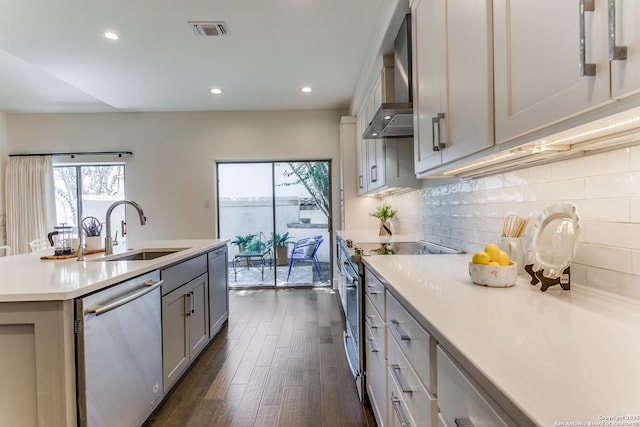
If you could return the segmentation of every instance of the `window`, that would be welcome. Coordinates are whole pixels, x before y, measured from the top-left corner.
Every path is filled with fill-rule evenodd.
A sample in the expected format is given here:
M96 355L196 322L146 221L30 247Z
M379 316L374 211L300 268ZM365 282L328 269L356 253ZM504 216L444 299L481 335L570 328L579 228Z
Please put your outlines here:
M105 215L108 207L114 202L125 198L125 164L101 164L75 165L54 165L54 172L56 211L56 220L58 224L65 224L77 227L80 220L89 216L96 217L102 224L105 220ZM114 210L112 218L114 229L125 220L124 207L120 206Z

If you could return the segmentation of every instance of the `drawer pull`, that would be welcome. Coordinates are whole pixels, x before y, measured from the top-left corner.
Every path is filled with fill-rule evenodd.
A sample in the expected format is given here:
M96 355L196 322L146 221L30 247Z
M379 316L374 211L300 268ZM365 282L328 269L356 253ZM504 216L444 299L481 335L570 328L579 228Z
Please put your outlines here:
M410 427L410 423L404 419L401 408L401 399L400 399L392 394L392 395L390 399L396 416L399 422L401 427Z
M369 348L369 349L372 353L379 352L379 349L374 346L375 340L373 337L367 336L366 335L365 339Z
M372 329L377 329L379 326L373 323L372 322L375 316L371 315L366 315L365 318L366 324Z
M470 419L465 417L466 418L456 418L455 421L456 427L474 427L474 425L471 421Z
M372 285L367 285L367 293L372 295L376 295L382 293L379 291L375 291L376 287Z
M410 341L411 339L410 335L409 335L405 333L400 330L400 322L397 320L390 320L390 322L393 326L393 328L392 328L397 336L403 341Z
M400 372L402 368L397 364L392 364L391 367L393 373L397 383L399 386L400 390L404 393L412 393L414 389L410 386L405 385Z

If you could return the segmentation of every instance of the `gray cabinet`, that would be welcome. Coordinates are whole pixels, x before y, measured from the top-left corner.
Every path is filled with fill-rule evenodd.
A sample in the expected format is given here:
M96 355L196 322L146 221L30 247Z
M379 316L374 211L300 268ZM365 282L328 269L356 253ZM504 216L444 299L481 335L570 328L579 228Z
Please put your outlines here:
M228 296L228 251L226 246L210 252L207 255L208 261L209 300L209 325L210 337L213 337L222 327L228 318L229 313Z
M163 347L163 371L164 391L169 390L176 381L209 341L209 285L207 267L207 255L203 255L190 259L161 271L161 278L165 281L162 287L162 325Z

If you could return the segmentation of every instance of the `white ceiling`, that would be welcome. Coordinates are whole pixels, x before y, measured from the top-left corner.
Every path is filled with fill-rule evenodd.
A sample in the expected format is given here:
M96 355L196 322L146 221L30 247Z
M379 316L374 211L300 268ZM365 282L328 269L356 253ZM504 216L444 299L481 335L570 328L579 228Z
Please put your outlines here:
M274 110L348 108L352 97L377 56L390 49L392 37L399 24L398 17L408 0L21 0L0 0L0 112L216 111ZM226 21L230 32L228 37L196 37L187 21ZM102 36L102 31L116 31L120 36L119 41L109 41ZM224 90L222 95L214 96L208 90L216 85ZM298 88L308 84L314 91L303 95Z

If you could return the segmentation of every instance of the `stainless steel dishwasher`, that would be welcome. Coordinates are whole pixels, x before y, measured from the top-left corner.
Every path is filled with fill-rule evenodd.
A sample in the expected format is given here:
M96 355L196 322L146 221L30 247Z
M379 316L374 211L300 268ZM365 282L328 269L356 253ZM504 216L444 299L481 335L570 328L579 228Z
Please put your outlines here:
M155 271L121 283L75 301L78 421L79 425L93 427L102 426L139 427L163 398L162 372L160 275Z

